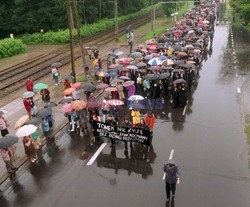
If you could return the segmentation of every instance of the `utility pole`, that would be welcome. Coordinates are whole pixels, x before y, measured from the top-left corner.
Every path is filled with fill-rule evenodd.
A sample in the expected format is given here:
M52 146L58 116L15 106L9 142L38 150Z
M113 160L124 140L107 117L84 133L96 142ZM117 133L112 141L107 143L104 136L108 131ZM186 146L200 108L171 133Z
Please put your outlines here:
M76 0L72 0L73 2L73 9L72 7L74 18L75 16L75 20L77 31L78 37L80 48L80 50L82 58L83 64L86 62L85 55L82 42L80 31L80 27L78 15L77 9L77 5Z
M99 0L99 20L101 20L102 16L102 0Z
M115 41L118 42L118 4L117 0L114 0L114 9L115 23Z
M76 81L75 64L74 61L74 56L73 39L73 27L71 8L71 0L67 0L67 12L68 22L69 30L70 42L71 58L72 75L74 76L73 82L75 83Z
M155 29L154 28L154 11L153 0L151 0L151 20L152 22L151 26L151 30Z

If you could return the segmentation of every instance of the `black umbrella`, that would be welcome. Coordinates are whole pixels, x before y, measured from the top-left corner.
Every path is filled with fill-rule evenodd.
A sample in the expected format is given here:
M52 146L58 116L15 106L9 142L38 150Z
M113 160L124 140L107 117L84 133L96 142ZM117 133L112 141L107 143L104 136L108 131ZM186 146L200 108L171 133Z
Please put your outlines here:
M61 104L70 103L73 99L69 97L61 99L58 103Z
M157 80L158 78L158 76L154 74L148 74L146 77L147 80Z
M183 69L175 69L171 72L176 73L174 72L180 73L178 72L183 72Z
M26 125L31 124L36 126L40 124L41 122L42 124L42 119L39 117L34 117L36 118L32 118L32 119L27 121L25 124Z
M0 139L0 149L5 149L12 146L13 145L18 142L18 138L13 136L6 136Z
M82 87L85 91L89 92L91 92L95 91L96 88L95 87L92 83L84 83L81 85L81 89Z
M52 113L52 110L49 108L44 108L40 110L37 112L37 117L42 118L44 118Z
M119 76L117 75L119 74L115 72L111 72L110 74L109 72L109 76L114 78L115 77Z
M187 82L183 79L175 79L177 80L173 81L174 84L185 83Z
M182 47L179 45L173 45L172 48L176 51L180 51Z
M141 62L135 65L138 67L146 67L148 65L146 64L147 63Z
M65 80L73 80L74 78L74 76L70 75L66 75L62 78Z
M184 68L188 68L193 67L193 64L180 64L179 66Z
M132 105L131 103L129 107L131 107L133 109L145 109L145 106L140 103L132 103Z
M170 73L162 73L159 77L159 79L165 79L169 77L170 75Z

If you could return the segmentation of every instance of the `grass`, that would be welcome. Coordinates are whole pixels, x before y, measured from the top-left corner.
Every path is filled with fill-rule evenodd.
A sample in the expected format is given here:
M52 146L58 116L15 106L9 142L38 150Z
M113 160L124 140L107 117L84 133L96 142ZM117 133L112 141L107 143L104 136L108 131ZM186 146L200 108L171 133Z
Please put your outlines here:
M76 77L76 82L86 82L87 81L87 77L83 75L81 76Z
M249 152L248 150L248 159L249 157L248 162L248 166L250 169L250 114L247 114L245 117L245 125L246 123L245 129L246 139L247 137L248 148Z

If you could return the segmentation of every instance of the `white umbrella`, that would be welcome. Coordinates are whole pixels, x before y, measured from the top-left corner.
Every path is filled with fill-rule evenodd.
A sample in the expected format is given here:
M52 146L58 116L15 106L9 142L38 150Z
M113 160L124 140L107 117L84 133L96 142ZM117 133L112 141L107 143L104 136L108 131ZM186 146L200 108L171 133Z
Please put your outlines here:
M35 94L36 93L29 91L27 91L23 93L21 97L24 98L24 99L33 97Z
M135 101L144 100L144 97L139 95L134 95L132 96L131 96L127 99L130 101L134 101L137 100Z
M130 65L126 67L128 68L126 69L134 70L138 69L138 67L134 65Z
M149 64L152 66L157 66L162 64L162 61L161 60L157 58L155 58L151 59L148 63Z
M172 59L167 59L163 61L162 64L165 65L173 65L174 63Z
M37 127L31 124L27 125L25 125L21 127L17 130L16 135L17 137L21 137L28 136L35 132L37 129Z

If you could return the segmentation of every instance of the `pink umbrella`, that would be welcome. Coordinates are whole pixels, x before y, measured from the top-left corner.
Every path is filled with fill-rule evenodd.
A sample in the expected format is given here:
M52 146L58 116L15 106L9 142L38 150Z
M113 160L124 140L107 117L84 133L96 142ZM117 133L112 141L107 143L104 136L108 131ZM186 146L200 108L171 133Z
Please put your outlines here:
M123 83L124 88L125 87L129 87L133 85L134 83L134 81L127 81Z
M73 88L77 89L80 88L81 84L82 83L77 82L73 84L72 87Z
M113 87L109 87L104 90L107 92L113 92L117 91L117 89Z
M148 51L149 50L143 49L141 49L141 52L147 53Z
M192 61L188 61L185 63L190 64L195 64L197 62Z
M120 66L116 64L113 64L109 66L110 69L114 69Z
M198 49L194 49L193 52L196 53L200 53L202 51Z
M120 76L119 79L126 80L130 80L130 78L126 76Z
M110 99L112 100L107 100L106 103L108 105L115 106L119 106L124 105L124 102L118 99Z
M109 87L109 85L104 83L99 83L101 84L96 85L96 89L104 89Z
M61 111L65 113L71 112L73 109L71 103L70 104L66 104L62 106Z

